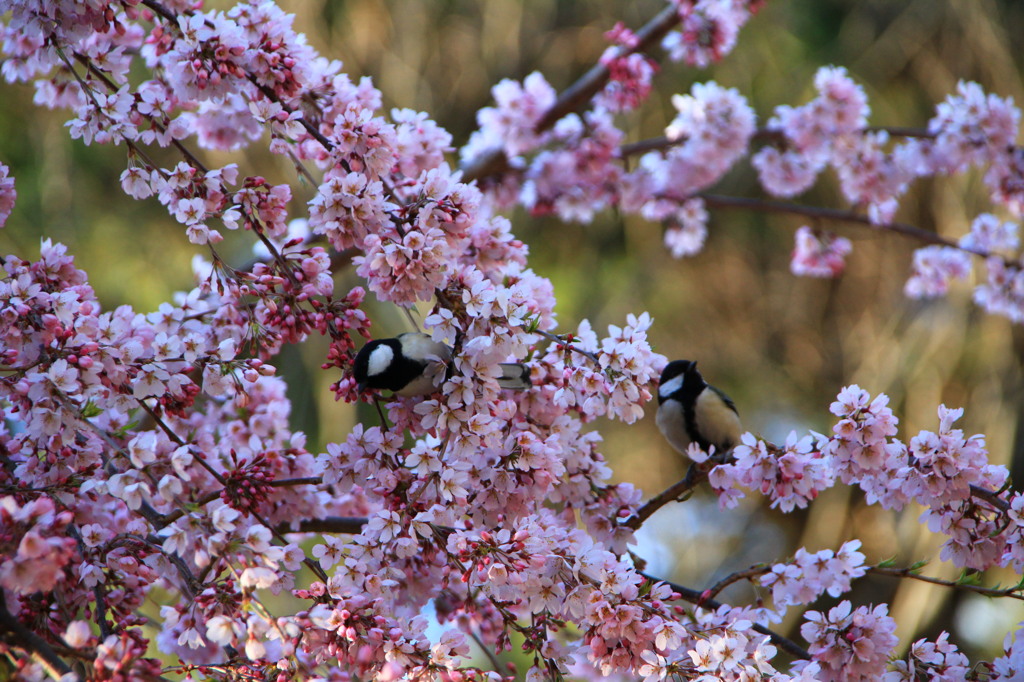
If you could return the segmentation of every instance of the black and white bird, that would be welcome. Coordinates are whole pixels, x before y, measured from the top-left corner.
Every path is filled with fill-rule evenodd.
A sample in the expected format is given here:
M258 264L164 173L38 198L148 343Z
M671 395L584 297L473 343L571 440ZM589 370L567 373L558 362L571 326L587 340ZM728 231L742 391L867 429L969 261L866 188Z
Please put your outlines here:
M714 445L716 453L726 453L739 443L742 429L735 405L729 397L718 389L708 384L697 369L695 361L679 360L668 363L661 374L658 392L659 406L656 417L657 426L668 442L678 451L685 454L690 444L695 442L707 452Z
M434 340L428 335L420 332L407 332L392 338L371 340L357 353L354 362L353 374L360 389L387 390L404 397L430 394L438 390L453 355L450 347ZM496 379L500 387L516 390L524 390L530 387L529 368L519 363L501 363L502 375Z

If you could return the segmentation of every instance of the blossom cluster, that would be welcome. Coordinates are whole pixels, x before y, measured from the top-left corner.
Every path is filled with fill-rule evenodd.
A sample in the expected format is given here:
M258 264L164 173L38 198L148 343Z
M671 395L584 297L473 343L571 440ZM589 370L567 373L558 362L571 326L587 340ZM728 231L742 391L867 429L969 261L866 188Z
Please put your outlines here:
M723 507L734 506L742 495L740 488L757 489L783 511L802 508L837 480L862 488L868 502L899 511L913 501L926 508L922 518L932 530L947 536L940 556L961 566L980 571L995 566L1021 566L1021 531L1016 518L1017 497L996 502L976 491L1001 491L1009 475L1004 466L989 464L983 435L966 436L952 424L963 415L963 410L939 406L939 432L921 431L906 444L895 438L898 422L884 393L873 399L856 384L843 389L830 409L839 418L831 436L813 434L799 438L793 431L782 448L746 433L728 461L711 469L708 478ZM707 454L698 452L696 459L703 462Z
M10 169L4 164L0 162L0 227L3 227L10 215L15 203L17 195L15 188L14 178L10 176Z
M721 59L734 48L740 30L762 3L762 0L674 0L681 22L680 27L669 32L661 43L671 59L696 66L706 66Z
M885 604L872 608L864 606L853 609L849 601L845 600L825 614L813 611L807 614L807 621L801 628L801 633L809 643L809 650L821 667L818 679L829 682L841 680L864 680L877 679L878 673L884 666L891 650L898 643L895 634L896 623L888 614Z
M772 500L772 505L787 513L795 508L804 508L823 490L833 485L835 474L827 459L813 447L813 438L809 435L798 439L796 432L791 432L782 448L776 448L748 433L742 435L742 443L733 449L733 461L714 468L710 475L710 483L719 495L720 504L727 507L734 506L742 495L738 488L756 488Z
M1010 99L984 93L976 83L960 83L957 93L938 105L936 115L919 135L901 135L867 127L870 109L864 89L841 67L825 67L815 77L816 98L801 106L779 105L763 130L755 129L756 116L739 93L712 82L695 84L690 94L673 97L679 115L665 128L665 147L644 153L634 170L623 169L630 152L611 115L622 107L603 93L582 117L572 114L550 124L542 116L544 105L554 107L555 94L537 73L522 83L503 82L493 93L498 106L481 114L481 128L460 152L469 166L489 150L502 149L518 173L491 184L487 193L501 206L516 202L536 212L555 212L562 220L592 221L595 213L613 207L665 224L665 243L674 257L696 254L704 247L709 216L700 192L716 182L741 159L748 156L766 192L786 199L807 191L826 168L836 172L841 190L850 206L865 207L869 221L884 228L893 223L902 197L915 179L984 167L995 205L1019 218L1022 157L1013 144L1021 114ZM988 282L976 288L975 301L989 312L1024 320L1024 304L1016 291L1022 278L1015 224L983 212L960 240L925 247L916 251L904 292L911 298L944 296L953 280L967 280L972 268L971 255L987 256ZM802 276L833 277L841 273L852 246L850 240L801 227L797 231L791 271ZM680 3L683 24L698 22L716 43L729 44L730 30L742 25L745 2ZM609 67L625 63L612 46L606 56ZM623 46L631 44L628 31L610 33ZM750 146L755 139L768 141L755 152ZM645 92L647 87L634 86L632 92Z
M195 258L196 285L148 314L123 306L106 311L64 247L45 239L36 262L7 255L0 285L0 557L1 615L36 635L2 647L24 677L64 671L46 653L67 651L97 679L143 680L169 674L287 679L499 678L470 661L468 637L500 652L520 642L534 660L529 677L616 673L665 678L805 680L880 673L896 643L885 606L810 611L802 629L809 651L788 673L775 670L776 643L763 629L783 608L845 594L866 569L857 541L774 565L762 577L779 611L705 603L683 608L677 588L641 572L628 550L642 493L628 483L614 483L592 423L602 417L637 422L666 359L650 346L651 316L631 314L601 337L583 320L572 334L558 334L553 285L528 267L528 250L497 210L514 204L579 222L614 207L668 224L665 241L675 256L699 252L707 233L707 204L698 194L726 175L758 136L754 111L738 91L707 81L676 97L665 142L626 170L627 151L614 115L637 108L650 93L655 67L636 34L618 25L600 62L609 78L578 112L561 112L556 90L539 74L499 83L462 155L466 173L447 165L453 138L424 113L400 108L381 114L383 96L367 78L354 83L338 62L322 58L292 26L292 18L267 0L207 12L189 0L1 2L7 80L33 81L39 105L72 110L67 131L87 144L124 144L129 158L120 186L132 199L155 199L213 259ZM725 505L739 499L738 487L759 489L782 511L802 508L837 480L862 487L871 501L893 508L923 503L929 525L949 538L943 551L961 567L1024 566L1024 496L999 497L1006 470L988 464L982 439L951 427L961 413L941 407L939 428L901 444L887 403L853 386L840 393L833 436L792 437L780 448L749 437L709 476ZM795 195L829 164L839 173L844 196L884 223L926 159L948 173L988 163L987 183L1011 211L1019 204L1013 180L1022 162L1011 148L1018 114L1008 102L967 85L940 107L929 142L891 144L885 133L867 133L864 92L841 69L824 69L817 78L818 97L807 106L778 109L769 126L774 140L752 159L768 192ZM454 349L442 383L433 395L380 400L381 425L360 425L319 453L292 427L285 383L271 363L284 346L325 335L338 398L364 400L351 373L357 342L371 333L362 286L336 293L331 252L347 255L376 298L404 307L429 301L424 330ZM724 57L758 1L688 0L674 3L674 28L663 41L671 56L699 66ZM266 135L270 151L288 158L317 190L296 219L292 189L230 164L208 168L188 145L226 153L252 144ZM838 273L849 242L801 231L794 268L806 274ZM1018 266L993 255L984 306L1015 311ZM986 254L1018 248L1013 225L981 217L962 248ZM224 228L251 233L257 259L249 268L230 268L214 249ZM950 671L963 664L955 649L941 639L914 644L907 661ZM521 393L502 390L496 379L499 363L526 362L534 385ZM498 149L509 169L493 182L470 183L474 161ZM8 220L16 195L5 165L0 168L0 223ZM447 631L433 637L423 612L429 603ZM177 164L156 164L151 146L182 154ZM993 669L1019 670L1015 643ZM143 617L143 605L160 602L159 619Z
M227 647L300 678L319 666L367 677L461 670L474 675L461 634L431 645L418 612L430 598L445 621L461 621L501 647L511 627L508 614L580 618L579 609L528 591L526 600L471 593L457 578L472 559L458 543L437 543L438 533L473 534L476 528L520 528L518 543L534 536L523 565L513 565L516 584L558 587L533 557L558 547L568 520L579 518L606 569L587 574L587 593L601 594L628 582L635 592L604 607L634 617L647 638L635 639L625 618L616 635L595 614L586 649L597 666L636 667L660 634L664 653L683 631L674 610L650 602L671 596L663 587L640 593L641 576L621 556L632 532L615 522L638 506L640 493L627 484L612 486L595 435L581 424L603 413L634 421L663 362L646 339L650 316L633 317L593 343L595 389L580 397L578 415L567 414L552 385L516 397L502 392L493 378L497 362L523 358L555 325L551 284L527 269L525 246L511 235L509 222L484 208L482 194L443 162L452 138L422 114L400 109L379 117L380 95L368 82L351 83L335 63L318 59L273 4L262 2L223 12L187 11L142 32L134 16L117 15L99 45L125 44L62 99L51 78L39 81L45 105L74 107L72 134L90 143L127 143L132 161L121 182L129 196L160 200L197 245L219 242L218 226L249 229L259 240L261 258L248 272L201 261L195 266L199 286L148 316L124 307L105 313L61 246L45 243L39 263L7 258L3 315L6 417L19 428L3 434L18 483L53 494L83 528L82 582L65 581L67 611L50 620L48 636L59 637L93 588L111 593L99 626L133 645L108 652L108 640L75 639L95 652L98 669L115 653L148 667L137 649L146 643L132 612L157 585L168 591L156 644L187 666L210 666ZM318 457L306 450L304 434L290 432L284 388L268 362L282 346L321 332L332 340L326 365L346 373L334 388L345 399L358 399L350 374L356 336L369 334L361 287L335 299L327 251L308 244L309 235L323 236L336 251L355 250L356 271L379 299L404 304L437 298L438 304L424 322L430 334L458 348L443 390L434 397L389 402L390 429L360 427ZM201 146L231 150L247 143L269 129L272 150L309 163L323 174L305 220L288 220L289 187L242 175L234 164L208 170L191 155L171 169L153 166L140 145L165 145L194 135ZM328 535L306 555L293 532L307 519L368 517L353 539ZM568 120L555 134L577 139L601 162L621 142L616 133L597 146ZM261 592L290 593L300 604L288 614L270 616ZM4 67L21 77L45 73L47 64L25 53ZM124 73L136 54L155 76L132 91ZM540 627L536 647L553 666L567 666L571 650L557 654ZM9 548L16 566L44 556L36 542ZM528 83L539 99L530 109L538 117L552 104L540 79ZM321 580L299 590L294 573L305 563ZM537 373L563 372L564 355L536 362ZM505 139L532 135L516 116L509 116ZM26 619L46 605L21 600L10 607ZM315 123L307 120L300 102L316 101ZM522 93L509 92L508 103L523 105ZM448 606L436 601L440 584Z
M21 506L13 496L0 497L0 518L3 522L4 533L0 540L5 546L2 551L4 555L11 558L0 567L0 585L16 594L29 595L39 590L50 591L65 577L64 568L74 557L77 543L64 532L72 520L72 514L67 511L57 513L55 504L48 498L38 498Z
M802 226L795 232L795 246L791 259L791 270L794 275L820 277L835 277L845 269L845 258L852 250L852 244L849 239L828 233L817 233L806 226Z
M857 540L846 542L836 551L825 549L812 554L802 548L797 551L792 562L775 564L768 573L759 579L761 585L771 587L774 605L778 609L797 604L811 604L826 592L834 598L849 591L852 580L865 575L864 561L865 557L859 550L861 543Z

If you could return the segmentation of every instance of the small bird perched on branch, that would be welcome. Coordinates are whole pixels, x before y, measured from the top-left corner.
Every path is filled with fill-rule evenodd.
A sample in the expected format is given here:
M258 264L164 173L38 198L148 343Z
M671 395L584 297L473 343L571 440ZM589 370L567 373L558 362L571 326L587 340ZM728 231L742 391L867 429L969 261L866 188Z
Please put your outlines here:
M438 390L440 380L453 356L452 349L445 344L433 340L429 335L419 332L407 332L392 338L371 340L355 356L353 373L360 391L366 389L387 390L404 397L430 394ZM531 386L528 367L520 363L500 363L502 374L497 380L500 387L515 390L525 390Z
M740 442L742 430L736 407L730 398L720 390L708 384L697 369L695 361L678 360L668 363L661 374L658 392L659 406L656 416L657 426L668 442L678 451L685 454L690 444L694 442L707 452L713 445L717 453L726 453Z

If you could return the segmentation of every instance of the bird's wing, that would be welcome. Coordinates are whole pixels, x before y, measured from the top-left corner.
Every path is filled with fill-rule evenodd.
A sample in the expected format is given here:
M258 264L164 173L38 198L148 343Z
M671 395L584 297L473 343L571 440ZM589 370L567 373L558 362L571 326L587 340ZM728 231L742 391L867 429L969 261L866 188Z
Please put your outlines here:
M738 415L738 411L732 399L728 396L722 391L713 386L709 385L708 384L708 388L716 393L731 410Z

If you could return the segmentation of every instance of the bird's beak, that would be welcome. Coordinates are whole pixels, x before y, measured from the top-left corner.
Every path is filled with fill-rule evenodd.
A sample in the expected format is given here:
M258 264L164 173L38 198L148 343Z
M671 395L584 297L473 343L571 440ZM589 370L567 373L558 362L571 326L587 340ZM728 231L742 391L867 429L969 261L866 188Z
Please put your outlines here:
M366 385L364 382L361 382L357 383L357 389L359 393L363 393L366 389Z

